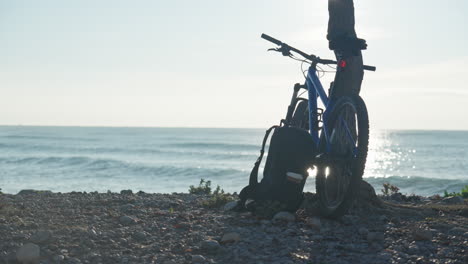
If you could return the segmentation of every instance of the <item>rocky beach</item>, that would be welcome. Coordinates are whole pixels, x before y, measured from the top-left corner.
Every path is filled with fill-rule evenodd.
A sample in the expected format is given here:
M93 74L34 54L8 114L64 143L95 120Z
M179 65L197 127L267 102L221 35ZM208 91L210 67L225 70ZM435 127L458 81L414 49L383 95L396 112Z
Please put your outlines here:
M0 194L0 263L163 263L320 263L468 263L468 202L460 197L443 198L439 196L426 197L397 194L376 197L374 190L363 185L361 196L347 215L337 220L321 218L314 208L315 195L308 193L302 207L295 215L285 212L278 213L271 219L265 219L246 212L241 213L228 211L233 202L217 206L206 206L212 195L183 193L163 194L152 194L127 190L119 193L75 192L65 193L25 190L17 194ZM228 196L234 200L238 196L234 194Z

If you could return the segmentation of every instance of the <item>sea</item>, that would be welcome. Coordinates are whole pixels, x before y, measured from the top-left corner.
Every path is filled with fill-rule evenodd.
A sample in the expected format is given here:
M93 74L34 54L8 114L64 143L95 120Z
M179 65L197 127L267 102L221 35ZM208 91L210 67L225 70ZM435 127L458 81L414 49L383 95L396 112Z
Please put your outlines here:
M239 192L248 182L250 171L258 156L265 129L205 128L157 128L113 127L50 127L28 126L0 126L0 187L2 192L14 194L23 189L50 190L56 192L84 191L89 192L96 191L100 192L128 190L156 193L188 192L190 185L197 186L201 180L210 181L213 188L219 185L226 192ZM447 192L459 192L468 182L468 131L432 131L377 130L371 131L368 156L364 178L375 187L377 193L381 192L382 184L387 182L399 187L402 193L428 196ZM307 179L305 191L315 192L315 180L313 176Z

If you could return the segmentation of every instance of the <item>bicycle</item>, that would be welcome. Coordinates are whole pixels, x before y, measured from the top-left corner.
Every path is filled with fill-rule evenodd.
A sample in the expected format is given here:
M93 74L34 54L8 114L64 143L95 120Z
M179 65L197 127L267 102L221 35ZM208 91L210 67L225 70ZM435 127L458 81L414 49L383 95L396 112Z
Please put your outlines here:
M262 34L262 38L279 46L279 48L269 49L274 51L281 52L283 56L287 56L310 64L304 84L295 83L291 101L287 111L286 118L280 122L287 126L295 126L308 130L318 150L313 166L316 168L316 192L318 196L320 212L326 217L335 218L344 215L352 204L357 194L364 170L368 151L369 125L367 108L362 98L358 95L346 95L335 98L331 96L333 89L333 83L328 96L324 90L317 73L317 64L330 65L337 65L337 67L346 67L346 61L342 60L338 61L322 59L314 55L309 55L270 36ZM308 92L308 98L301 98L299 92L302 88ZM376 67L364 65L364 70L376 71ZM291 52L301 55L305 60L296 59ZM318 97L322 101L324 109L318 107Z

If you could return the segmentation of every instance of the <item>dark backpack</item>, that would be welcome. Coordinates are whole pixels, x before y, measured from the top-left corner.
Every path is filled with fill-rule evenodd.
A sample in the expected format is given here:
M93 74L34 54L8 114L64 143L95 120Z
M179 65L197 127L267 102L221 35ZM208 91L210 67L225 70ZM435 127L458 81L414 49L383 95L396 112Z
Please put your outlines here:
M316 147L309 133L301 128L285 126L282 127L274 126L267 130L262 144L261 153L254 166L250 174L249 185L242 189L239 195L240 199L235 209L240 210L250 209L246 203L249 200L253 200L254 204L265 202L279 202L282 206L282 210L294 212L298 209L302 202L303 198L303 190L308 174L307 170L311 167L313 161L316 153ZM262 180L258 183L258 170L263 157L266 142L272 129L274 131L270 143L267 160L265 166Z

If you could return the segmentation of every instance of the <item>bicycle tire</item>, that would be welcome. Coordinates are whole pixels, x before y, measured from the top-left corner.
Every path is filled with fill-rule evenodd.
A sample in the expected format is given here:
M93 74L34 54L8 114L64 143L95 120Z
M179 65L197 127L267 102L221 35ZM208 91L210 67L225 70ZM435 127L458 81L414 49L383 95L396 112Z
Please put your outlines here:
M326 126L329 133L330 151L327 159L317 166L316 185L316 191L319 198L319 205L322 215L329 218L338 218L347 213L358 193L360 184L365 167L368 149L369 133L369 124L367 108L361 97L357 95L343 96L339 98L328 116ZM319 149L320 153L324 153L326 146L323 135ZM349 137L353 137L357 153L350 152L352 143ZM346 123L350 129L346 129L343 123ZM334 200L330 199L332 197L336 198Z

